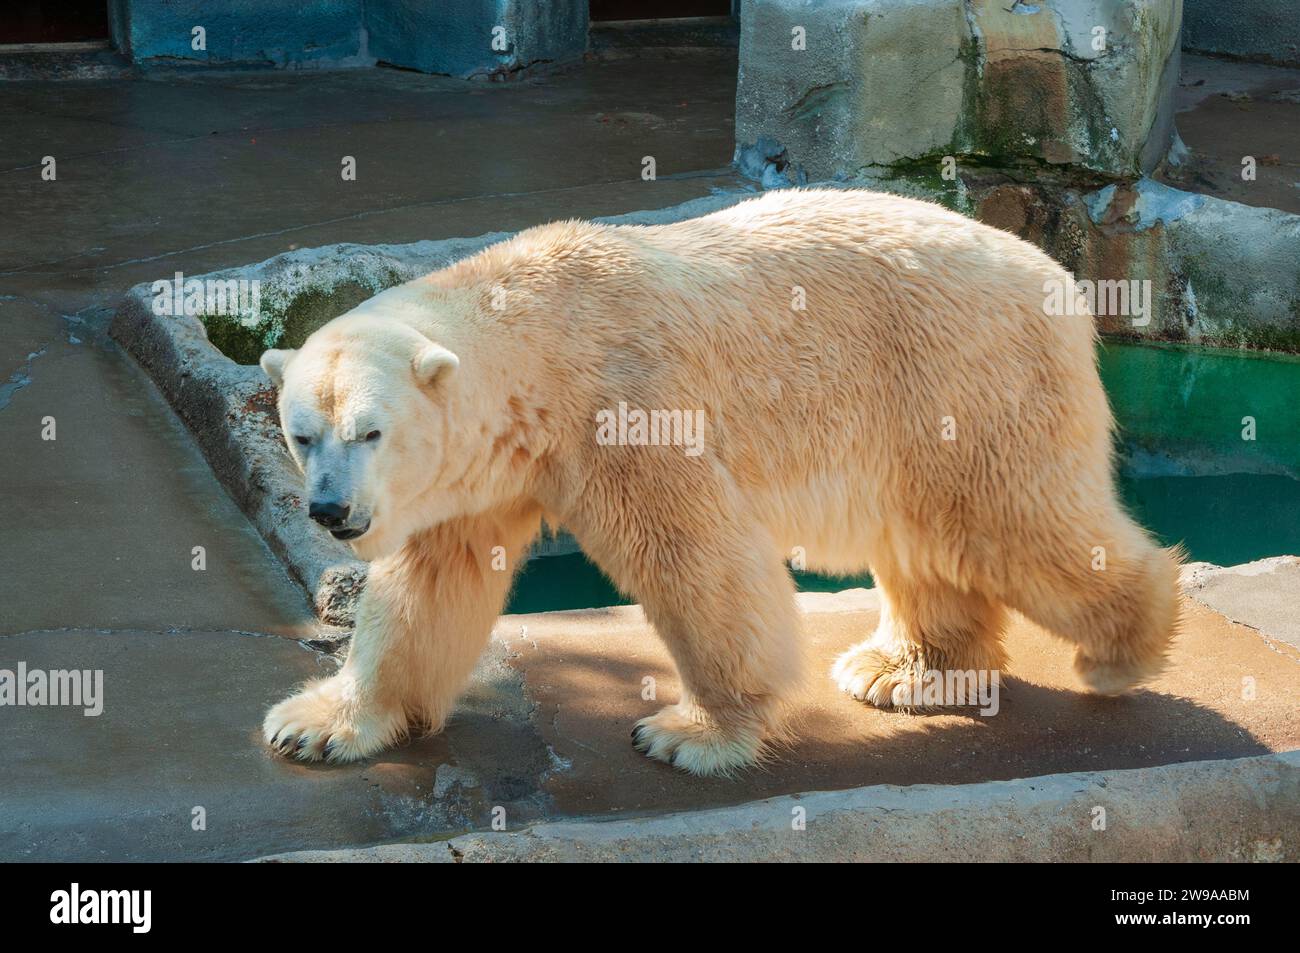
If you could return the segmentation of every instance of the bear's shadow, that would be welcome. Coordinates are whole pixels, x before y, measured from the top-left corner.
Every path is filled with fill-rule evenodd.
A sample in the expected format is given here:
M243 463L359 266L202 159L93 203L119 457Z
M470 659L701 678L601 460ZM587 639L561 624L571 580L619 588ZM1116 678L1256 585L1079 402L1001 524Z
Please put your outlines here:
M815 692L799 710L797 741L775 747L769 760L732 778L696 778L644 757L632 747L628 730L636 720L677 699L677 681L672 672L566 646L561 664L529 667L530 694L541 703L535 720L546 743L573 765L569 771L554 773L544 784L561 808L589 812L601 801L617 812L672 810L808 791L878 784L955 784L1029 777L1038 775L1150 767L1165 764L1266 754L1272 750L1247 728L1189 698L1146 689L1109 699L1003 675L998 714L986 718L971 710L933 714L878 711L839 693ZM648 673L657 676L660 701L644 702L627 691Z

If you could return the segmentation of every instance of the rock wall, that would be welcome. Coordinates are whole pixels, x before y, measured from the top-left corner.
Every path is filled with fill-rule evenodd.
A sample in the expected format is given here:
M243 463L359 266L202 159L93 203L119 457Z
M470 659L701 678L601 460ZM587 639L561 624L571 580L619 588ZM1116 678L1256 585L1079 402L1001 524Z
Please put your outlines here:
M1181 0L1086 0L1055 6L996 0L840 0L814 5L798 0L754 0L743 5L737 111L738 154L764 139L786 149L790 181L874 174L952 156L995 165L1030 163L1074 166L1117 177L1151 171L1172 144L1173 91L1177 80Z

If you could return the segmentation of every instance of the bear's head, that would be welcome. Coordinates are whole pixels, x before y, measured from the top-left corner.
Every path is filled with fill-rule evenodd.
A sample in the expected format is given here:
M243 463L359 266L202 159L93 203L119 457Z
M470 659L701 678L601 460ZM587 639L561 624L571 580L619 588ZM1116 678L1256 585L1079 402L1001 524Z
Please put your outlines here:
M396 551L412 532L454 515L455 501L437 494L439 478L449 470L456 471L453 444L457 356L403 322L359 315L339 317L312 334L299 350L266 350L259 364L279 390L280 421L289 452L304 474L308 515L335 538L348 542L359 558L370 560Z

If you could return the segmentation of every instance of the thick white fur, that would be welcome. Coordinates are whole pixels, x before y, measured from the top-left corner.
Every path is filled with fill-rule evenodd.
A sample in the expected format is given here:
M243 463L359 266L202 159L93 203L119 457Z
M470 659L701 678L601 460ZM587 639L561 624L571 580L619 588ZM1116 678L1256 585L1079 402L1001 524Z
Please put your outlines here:
M287 431L304 419L346 435L376 424L385 433L349 487L372 522L352 546L373 563L350 655L341 672L274 707L264 722L267 741L302 758L353 759L373 754L413 728L440 729L501 610L515 563L545 518L572 531L592 558L643 606L680 670L683 700L638 724L637 744L653 756L699 774L724 774L753 762L776 731L803 670L793 588L782 559L799 546L811 567L838 573L871 570L887 606L875 635L840 658L832 674L844 690L872 704L891 707L926 670L1000 668L1004 612L1014 608L1075 645L1078 674L1095 692L1119 692L1158 672L1177 621L1176 556L1157 547L1123 512L1111 481L1111 414L1096 371L1092 320L1044 313L1044 281L1065 279L1062 268L1018 238L928 204L868 191L778 191L700 219L661 227L615 227L572 221L535 228L456 265L384 293L317 331L298 353L268 355L268 371L282 376L281 413ZM705 453L694 457L673 446L603 446L596 441L596 414L624 403L633 408L705 411ZM418 374L431 342L455 355L455 373ZM497 546L510 554L508 572L490 566ZM806 294L806 310L792 307L797 287Z

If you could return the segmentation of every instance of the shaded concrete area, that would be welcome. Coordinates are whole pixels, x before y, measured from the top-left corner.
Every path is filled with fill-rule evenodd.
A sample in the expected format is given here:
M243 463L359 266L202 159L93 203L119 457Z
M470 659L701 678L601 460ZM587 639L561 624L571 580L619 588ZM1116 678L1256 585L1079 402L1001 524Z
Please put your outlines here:
M157 626L233 628L307 635L313 629L310 605L236 505L221 489L190 437L146 377L109 348L103 335L108 312L95 308L73 315L29 299L0 301L0 354L9 384L0 386L0 443L5 449L0 475L7 500L0 542L0 633L66 626L110 627Z
M1189 152L1180 165L1165 170L1160 180L1192 192L1203 193L1252 206L1300 213L1300 69L1231 61L1184 53L1180 80L1176 95L1178 131ZM1254 180L1242 179L1242 159L1250 155L1256 160Z
M256 261L295 247L341 242L401 242L514 229L570 215L590 216L665 206L708 192L709 182L693 178L712 169L725 175L733 144L735 54L719 51L673 60L631 59L511 84L477 84L390 70L302 74L160 72L137 78L99 82L8 83L0 87L0 122L10 131L0 148L0 183L10 226L0 247L0 280L45 277L79 289L110 279L118 291L181 267L191 273ZM59 159L57 183L42 182L39 163L46 154ZM657 181L642 181L642 158L655 156ZM357 159L356 181L342 180L342 158Z

